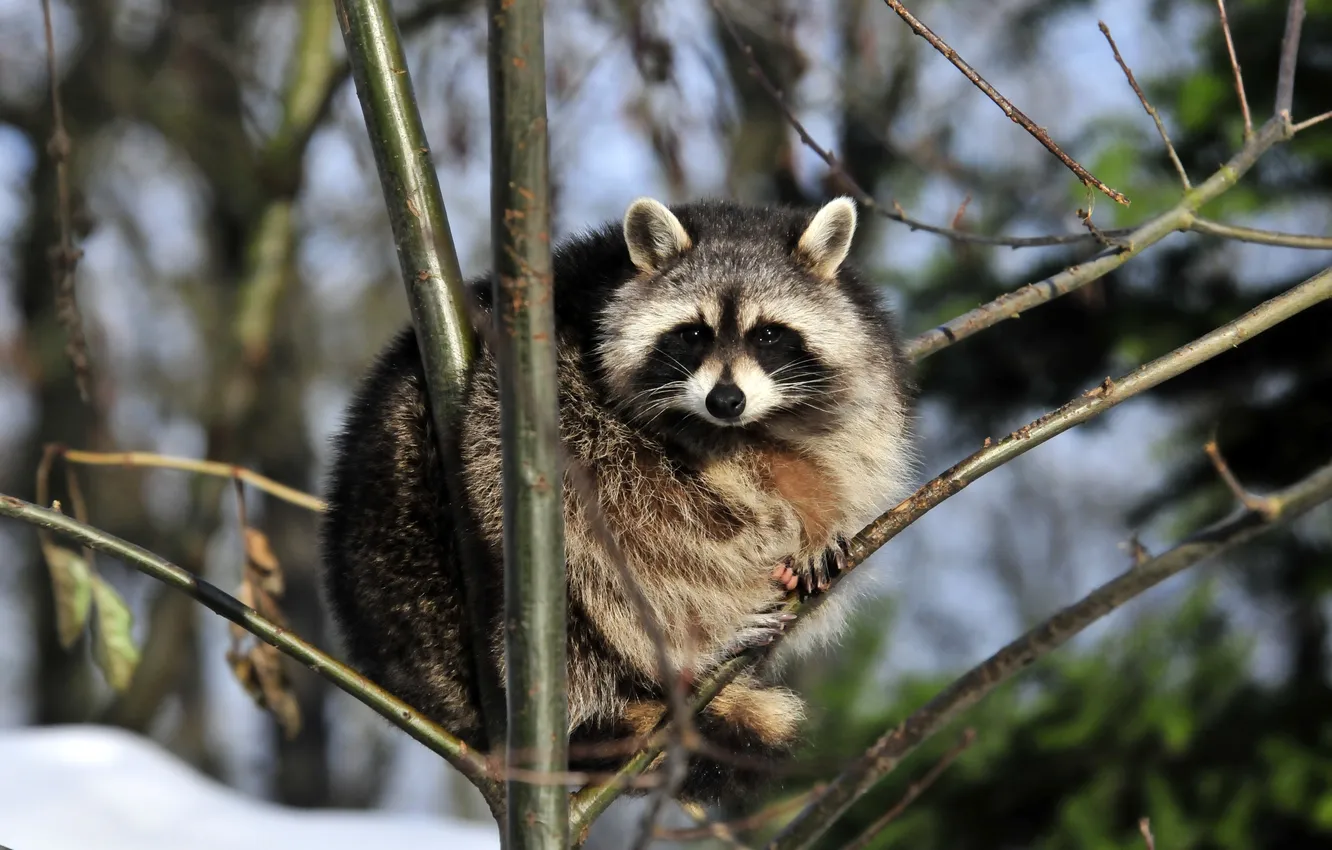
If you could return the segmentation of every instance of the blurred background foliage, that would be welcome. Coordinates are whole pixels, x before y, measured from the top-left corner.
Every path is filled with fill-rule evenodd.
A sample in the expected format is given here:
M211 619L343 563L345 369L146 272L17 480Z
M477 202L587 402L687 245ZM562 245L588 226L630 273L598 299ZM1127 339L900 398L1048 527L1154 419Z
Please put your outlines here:
M77 284L95 370L96 406L80 403L56 313L47 248L58 238L41 9L32 0L0 0L0 489L28 499L44 442L236 461L298 488L319 490L331 433L357 374L407 316L379 188L328 0L74 0L53 6L81 259ZM967 713L977 741L873 846L964 849L1141 847L1137 819L1150 816L1161 849L1332 846L1332 696L1328 670L1332 517L1326 510L1139 599ZM1135 534L1154 551L1234 507L1200 449L1214 433L1237 476L1256 491L1290 483L1332 455L1332 305L1324 304L993 474L895 540L870 567L888 592L870 602L842 647L792 673L813 704L808 768L856 753L972 663L1129 563L1119 544ZM48 578L29 529L2 527L7 567L0 571L0 724L110 722L150 735L201 769L252 793L300 806L367 806L480 814L478 801L432 758L351 700L293 669L304 723L288 740L229 677L224 626L192 604L111 563L101 569L134 606L144 661L126 693L110 694L89 665L86 641L68 653L57 644ZM841 191L759 85L707 1L551 0L547 14L556 223L560 234L618 216L636 195L814 203ZM961 228L1014 235L1079 232L1074 211L1089 201L1077 182L876 0L728 1L721 5L811 131L876 198L943 225L969 197ZM909 6L1096 175L1134 199L1127 210L1099 197L1094 218L1102 228L1138 223L1179 197L1174 170L1095 26L1104 18L1165 121L1196 183L1241 145L1243 129L1213 0L918 0ZM922 477L1093 385L1210 330L1331 261L1332 255L1177 234L1098 283L929 358L919 369ZM481 272L489 254L485 16L475 0L395 3L465 271ZM912 333L1090 255L1090 247L1014 250L956 244L865 214L856 251ZM172 471L81 470L92 522L232 588L240 581L241 547L230 487ZM1221 221L1320 235L1332 233L1332 122L1272 151L1242 183L1203 212ZM336 646L318 595L313 515L253 496L247 514L269 537L288 580L284 608L295 630L320 645ZM1234 0L1227 4L1256 121L1271 113L1285 2ZM1296 120L1332 109L1332 2L1309 0L1296 87ZM867 797L823 842L836 848L879 816L958 738L944 733ZM628 804L593 836L612 848ZM799 773L773 799L809 786Z

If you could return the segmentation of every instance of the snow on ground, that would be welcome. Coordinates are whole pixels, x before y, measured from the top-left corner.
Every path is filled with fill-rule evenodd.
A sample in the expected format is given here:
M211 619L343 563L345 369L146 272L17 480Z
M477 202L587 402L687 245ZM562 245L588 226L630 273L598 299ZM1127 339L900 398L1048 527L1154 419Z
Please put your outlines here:
M494 826L433 817L354 811L292 809L246 797L202 775L144 737L114 728L87 725L19 729L0 732L0 847L15 850L173 850L274 850L315 847L325 850L358 850L370 846L448 848L452 850L498 850L499 840Z

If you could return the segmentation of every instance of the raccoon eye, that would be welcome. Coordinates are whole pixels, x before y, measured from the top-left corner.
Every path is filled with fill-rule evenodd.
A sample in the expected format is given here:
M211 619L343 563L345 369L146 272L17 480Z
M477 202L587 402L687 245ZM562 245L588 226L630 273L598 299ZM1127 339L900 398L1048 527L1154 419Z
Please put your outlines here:
M701 325L688 325L677 330L676 333L683 341L689 344L697 344L706 340L710 332L708 327Z
M772 345L780 341L784 335L784 328L778 325L769 325L759 328L755 333L755 340L759 345L766 346Z

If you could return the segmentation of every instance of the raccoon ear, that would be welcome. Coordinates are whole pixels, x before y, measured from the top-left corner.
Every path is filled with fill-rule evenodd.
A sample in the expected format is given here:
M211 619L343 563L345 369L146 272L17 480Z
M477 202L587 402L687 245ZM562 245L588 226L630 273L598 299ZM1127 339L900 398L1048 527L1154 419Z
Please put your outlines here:
M796 250L797 257L809 267L818 277L830 280L834 279L838 270L848 255L858 219L855 205L849 197L843 196L830 201L817 212L800 238Z
M643 272L650 273L657 271L668 262L691 248L692 242L687 232L673 213L666 206L655 200L647 197L635 200L629 207L624 218L623 229L631 260L636 268Z

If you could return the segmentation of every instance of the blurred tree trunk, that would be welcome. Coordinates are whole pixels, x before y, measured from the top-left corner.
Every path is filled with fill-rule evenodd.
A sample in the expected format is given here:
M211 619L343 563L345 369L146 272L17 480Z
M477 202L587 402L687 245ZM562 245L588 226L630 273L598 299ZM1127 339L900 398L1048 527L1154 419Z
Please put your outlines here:
M729 76L735 91L739 112L732 134L728 159L728 187L734 196L746 202L810 203L797 182L792 131L785 115L752 72L751 57L743 54L729 33L725 21L716 20L716 15L725 14L752 51L752 59L784 95L789 106L793 101L793 91L806 67L806 61L795 40L793 15L778 6L751 6L743 19L736 15L737 5L722 3L721 12L714 11L714 33L722 48ZM768 24L764 34L745 26L744 20L752 17L762 19ZM775 28L779 38L767 37Z

